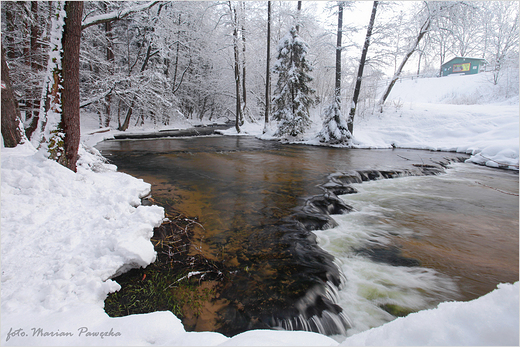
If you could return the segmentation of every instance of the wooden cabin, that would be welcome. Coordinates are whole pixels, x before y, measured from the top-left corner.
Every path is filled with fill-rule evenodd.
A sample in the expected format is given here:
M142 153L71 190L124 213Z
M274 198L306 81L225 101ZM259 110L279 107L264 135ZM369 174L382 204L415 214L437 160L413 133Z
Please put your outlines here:
M480 72L484 71L484 67L488 62L483 58L456 57L441 65L442 76L447 76L453 74L463 74L467 75L476 74Z

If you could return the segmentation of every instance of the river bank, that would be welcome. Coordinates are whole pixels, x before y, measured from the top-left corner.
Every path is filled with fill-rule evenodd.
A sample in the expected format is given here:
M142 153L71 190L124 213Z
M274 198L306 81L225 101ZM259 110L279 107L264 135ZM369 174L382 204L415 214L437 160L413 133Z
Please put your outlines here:
M180 322L171 312L159 312L110 319L103 310L103 302L108 292L119 290L119 284L109 279L129 264L149 264L154 258L149 247L152 228L162 221L164 215L161 208L140 205L140 198L149 194L150 185L124 174L115 172L113 167L87 152L82 152L81 166L77 174L41 157L31 147L2 150L2 322L2 337L7 345L31 345L36 344L57 345L126 345L130 344L203 345L233 344L238 345L255 343L277 345L337 345L336 341L322 335L302 332L252 331L229 338L217 333L186 333ZM453 308L462 305L458 312L468 312L450 327L458 332L446 335L442 341L473 342L468 336L476 336L479 342L485 344L514 344L518 339L518 312L518 286L502 285L497 292L471 303L443 304L426 319L427 310L416 318L413 314L405 318L408 329L418 323L417 330L425 319L441 328L446 321L443 314L453 318ZM372 330L354 340L346 339L344 344L363 338L364 344L382 339L374 337L395 325ZM491 316L496 324L486 335L477 333L473 328ZM428 342L400 332L400 340ZM33 328L38 332L71 332L71 336L33 333ZM78 329L85 328L96 334L80 336ZM101 340L99 332L113 331ZM20 254L28 255L20 262ZM66 233L67 228L75 233Z

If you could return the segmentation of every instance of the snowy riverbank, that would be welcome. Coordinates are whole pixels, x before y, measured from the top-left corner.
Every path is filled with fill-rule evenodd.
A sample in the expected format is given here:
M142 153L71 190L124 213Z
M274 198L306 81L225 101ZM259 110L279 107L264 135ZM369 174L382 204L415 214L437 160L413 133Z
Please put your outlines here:
M231 338L213 332L195 333L185 331L180 321L170 312L158 312L112 319L103 311L104 300L107 294L120 286L109 278L129 265L145 266L155 259L150 239L154 227L163 220L163 210L158 206L140 206L140 198L150 192L150 184L116 171L115 166L103 163L93 150L82 149L78 172L74 173L54 162L44 159L29 143L13 149L1 148L1 217L2 233L1 316L2 322L0 340L4 345L260 345L339 345L336 340L316 333L275 331L250 331ZM518 170L518 98L478 105L442 104L438 99L421 101L422 90L414 85L413 101L402 99L403 107L387 107L386 113L371 119L359 119L355 132L355 142L360 147L388 148L393 144L404 147L452 150L474 154L472 160L494 166L500 164ZM341 345L519 345L519 285L502 284L494 291L474 301L441 303L436 309L419 312L347 338ZM83 142L91 146L114 132L85 135L96 128L85 116L83 128ZM397 85L392 97L412 95L404 89L408 81ZM262 125L249 125L249 134L261 135ZM465 76L448 79L457 87ZM309 134L318 130L317 124Z
M411 79L398 82L387 100L383 113L376 112L368 116L355 118L353 146L357 148L390 148L395 147L459 152L472 155L470 161L484 165L519 170L519 113L518 92L507 92L505 85L494 85L489 81L491 77L487 72L482 74L466 76L456 75L440 78ZM322 124L319 114L315 114L311 128L305 135L302 142L307 144L320 145L315 136L321 130ZM246 124L242 133L270 139L274 130L262 135L263 124ZM236 131L232 128L223 133L236 135Z

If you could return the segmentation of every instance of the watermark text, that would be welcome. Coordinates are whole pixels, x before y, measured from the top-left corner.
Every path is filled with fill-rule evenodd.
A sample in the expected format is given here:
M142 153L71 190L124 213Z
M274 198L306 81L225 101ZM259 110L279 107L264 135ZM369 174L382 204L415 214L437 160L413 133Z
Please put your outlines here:
M84 326L77 329L77 331L62 331L58 329L56 330L46 330L40 327L36 328L36 327L30 329L26 331L22 328L18 328L16 329L11 327L6 337L6 342L13 338L38 337L54 337L65 338L70 337L93 338L100 338L102 339L112 337L120 337L121 333L111 328L105 331L92 331L87 327Z

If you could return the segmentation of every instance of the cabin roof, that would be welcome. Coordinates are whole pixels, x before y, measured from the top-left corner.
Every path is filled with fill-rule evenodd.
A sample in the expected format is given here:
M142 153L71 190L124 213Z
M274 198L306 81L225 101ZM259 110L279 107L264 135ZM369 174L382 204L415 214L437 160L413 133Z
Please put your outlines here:
M443 66L451 63L456 60L471 61L479 61L487 64L487 63L486 59L482 58L466 57L461 57L457 56L448 61L441 65Z

